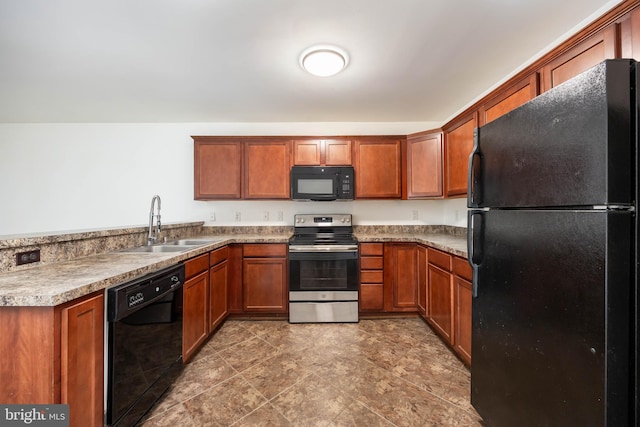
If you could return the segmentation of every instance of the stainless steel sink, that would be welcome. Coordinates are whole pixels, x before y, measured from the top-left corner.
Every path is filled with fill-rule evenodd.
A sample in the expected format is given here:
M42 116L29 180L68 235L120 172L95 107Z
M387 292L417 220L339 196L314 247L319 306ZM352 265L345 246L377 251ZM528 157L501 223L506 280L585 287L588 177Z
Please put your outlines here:
M124 249L120 252L143 253L161 253L180 252L189 250L201 245L170 245L160 244L162 245L144 246Z
M197 239L193 238L195 239L183 239L171 241L161 244L164 245L168 245L189 246L201 246L213 243L214 243L218 240L211 240Z
M192 238L190 239L183 239L175 240L148 246L143 246L124 249L119 252L145 253L166 253L187 251L188 250L216 242L218 240Z

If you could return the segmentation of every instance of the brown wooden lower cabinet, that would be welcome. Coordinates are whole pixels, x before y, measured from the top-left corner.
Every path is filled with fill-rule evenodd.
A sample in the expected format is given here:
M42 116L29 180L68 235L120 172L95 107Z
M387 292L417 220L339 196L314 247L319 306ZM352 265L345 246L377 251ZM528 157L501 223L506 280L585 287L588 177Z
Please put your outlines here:
M418 265L417 258L417 244L413 243L385 243L384 247L385 277L385 312L417 312Z
M61 368L60 372L61 384L61 403L70 404L70 426L101 426L103 422L104 332L104 297L102 293L65 306L61 310Z
M243 312L242 278L243 266L243 244L233 244L228 246L229 250L228 255L228 264L227 268L228 272L227 302L228 314L239 314Z
M418 312L424 317L427 315L427 300L428 302L427 293L428 286L427 268L427 247L419 245L417 248L417 269L418 267L417 276L418 283L417 288L417 304Z
M271 313L276 314L288 312L288 275L287 248L286 244L245 244L243 250L243 300L245 313Z
M453 345L453 286L451 270L452 268L452 256L444 252L429 247L427 257L428 257L427 276L428 283L427 308L427 320L449 345Z
M0 323L2 330L0 337L0 352L5 358L0 365L0 401L4 404L34 404L67 403L70 409L70 427L103 426L103 400L104 378L103 372L104 342L104 293L101 291L55 307L0 307Z
M360 315L381 316L400 313L419 313L433 329L459 356L468 366L471 360L471 269L467 260L433 248L414 243L388 242L390 243L360 243Z
M209 273L208 266L206 270L186 280L183 287L183 360L186 362L190 360L208 336L208 303Z
M183 287L183 359L185 363L191 359L209 336L224 320L228 313L229 246L226 246L193 258L185 262L185 283Z
M228 272L228 261L225 260L210 268L209 277L210 284L209 307L209 333L215 330L225 319L228 313L228 298L227 294Z
M383 257L384 253L384 247L383 243L361 243L359 248L360 254L360 292L359 311L362 313L381 313L384 309L384 261Z
M472 286L471 282L454 275L454 306L455 310L454 315L455 320L454 343L454 349L458 354L467 364L471 364L471 339L472 327L471 316L472 294Z
M448 344L453 345L453 290L451 273L433 264L428 264L428 271L429 291L428 300L429 302L427 320L434 328L445 340Z
M454 334L454 350L467 364L471 363L472 310L472 270L467 260L457 257L453 257L454 304L454 323L455 327Z

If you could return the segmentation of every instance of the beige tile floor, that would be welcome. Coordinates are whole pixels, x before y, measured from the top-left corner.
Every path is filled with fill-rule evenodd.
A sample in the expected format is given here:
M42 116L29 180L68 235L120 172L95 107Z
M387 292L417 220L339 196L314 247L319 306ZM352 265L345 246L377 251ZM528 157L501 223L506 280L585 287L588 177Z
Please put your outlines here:
M470 373L420 318L362 320L357 324L290 324L285 321L251 321L229 320L215 333L149 415L143 427L166 426L178 427L187 426L323 426L483 426L478 415L469 404Z

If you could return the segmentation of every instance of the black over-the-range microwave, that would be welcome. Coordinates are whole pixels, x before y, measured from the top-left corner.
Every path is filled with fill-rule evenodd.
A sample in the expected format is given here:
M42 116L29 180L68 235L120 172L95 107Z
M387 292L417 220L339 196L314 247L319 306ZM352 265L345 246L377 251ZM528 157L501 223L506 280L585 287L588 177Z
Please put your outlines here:
M332 200L354 200L354 168L351 166L293 166L291 170L291 199L296 200L329 201Z

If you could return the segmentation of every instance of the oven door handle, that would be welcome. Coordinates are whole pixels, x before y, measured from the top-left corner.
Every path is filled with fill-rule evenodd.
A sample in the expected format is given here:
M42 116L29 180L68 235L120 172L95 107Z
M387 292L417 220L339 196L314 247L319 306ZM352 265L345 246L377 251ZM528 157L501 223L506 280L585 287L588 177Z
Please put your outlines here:
M358 245L310 245L301 247L299 246L289 246L289 252L294 252L319 253L334 253L355 252L357 253L358 249Z
M302 260L312 260L310 261L319 260L351 260L358 259L358 251L336 252L312 252L292 251L290 250L289 254L289 258L291 261Z

